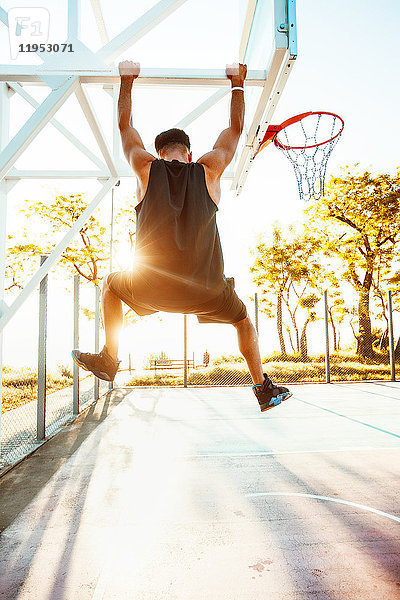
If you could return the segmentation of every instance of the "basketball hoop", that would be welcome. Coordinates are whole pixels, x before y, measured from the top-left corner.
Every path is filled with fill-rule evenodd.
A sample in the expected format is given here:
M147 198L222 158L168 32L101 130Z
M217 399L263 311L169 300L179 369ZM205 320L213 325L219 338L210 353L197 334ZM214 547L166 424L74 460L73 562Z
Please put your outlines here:
M294 168L298 185L300 198L305 201L312 199L316 200L322 197L324 193L324 182L328 158L340 137L344 127L344 122L342 118L334 113L321 111L317 112L307 112L288 119L280 125L269 126L259 147L258 152L273 140L275 146L285 154L292 164Z

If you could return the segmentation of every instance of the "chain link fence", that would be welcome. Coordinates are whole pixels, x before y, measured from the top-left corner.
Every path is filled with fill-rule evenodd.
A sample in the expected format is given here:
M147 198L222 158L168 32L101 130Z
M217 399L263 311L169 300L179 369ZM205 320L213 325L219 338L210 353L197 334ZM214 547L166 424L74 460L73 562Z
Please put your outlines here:
M38 295L30 306L27 320L37 342L29 349L31 356L37 356L36 367L16 370L4 368L1 431L0 471L6 469L32 451L110 388L109 384L98 380L75 366L69 353L74 346L91 352L99 350L100 321L99 312L100 290L75 278L64 283L63 302L60 302L60 292L51 276L42 281ZM276 314L262 312L261 292L247 298L242 294L249 313L258 330L260 347L264 370L277 383L396 380L396 362L400 347L399 296L390 292L381 297L381 311L371 310L367 316L360 311L360 298L348 296L345 302L337 303L337 298L325 292L313 306L311 311L304 306L295 323L283 312L279 321ZM235 327L221 324L199 324L194 315L160 313L139 319L129 311L121 337L120 352L121 365L113 387L153 386L246 386L252 383L246 362L239 352Z
M284 315L279 323L275 314L269 319L258 307L259 293L246 301L249 315L258 328L260 348L264 369L274 382L287 383L396 380L396 364L400 350L400 322L392 300L398 295L389 291L383 298L384 313L371 310L365 331L360 331L365 319L359 312L359 298L348 294L345 302L337 303L337 298L325 292L312 308L312 312L305 307L297 317L296 326ZM117 375L118 385L139 386L171 385L176 386L227 386L250 385L252 381L245 361L238 351L236 331L233 326L218 324L199 324L195 316L159 313L142 319L131 327L126 337L121 367L122 372Z
M20 319L29 325L30 335L21 337L21 352L33 359L29 366L18 368L4 367L2 386L2 412L0 424L0 474L34 450L109 389L109 384L100 380L80 369L74 369L70 351L81 342L87 351L97 351L99 346L99 308L100 290L92 285L83 285L78 278L61 283L49 275L42 280L38 293L20 314ZM7 357L7 346L4 353Z

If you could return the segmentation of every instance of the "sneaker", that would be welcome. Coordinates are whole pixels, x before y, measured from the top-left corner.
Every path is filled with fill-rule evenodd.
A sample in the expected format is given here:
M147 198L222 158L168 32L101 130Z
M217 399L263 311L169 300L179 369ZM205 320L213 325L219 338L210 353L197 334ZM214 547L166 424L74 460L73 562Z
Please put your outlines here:
M259 402L261 412L266 411L278 405L285 400L292 396L292 394L286 387L276 386L264 372L264 381L262 385L254 385L252 388Z
M110 356L104 347L101 352L97 354L87 353L83 353L76 349L72 351L72 357L75 363L84 369L93 373L97 377L103 380L112 382L114 379L120 363L120 361L116 361Z

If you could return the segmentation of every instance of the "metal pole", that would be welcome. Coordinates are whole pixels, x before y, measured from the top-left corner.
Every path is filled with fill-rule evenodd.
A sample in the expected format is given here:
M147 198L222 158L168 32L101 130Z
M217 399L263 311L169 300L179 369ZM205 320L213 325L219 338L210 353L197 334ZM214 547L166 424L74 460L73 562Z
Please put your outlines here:
M187 366L188 368L187 361L187 316L188 315L184 314L184 387L187 388L188 371Z
M95 353L99 353L99 340L100 318L100 289L96 284L95 289L95 350L94 348ZM96 376L94 379L94 400L97 401L99 397L99 380Z
M37 441L41 441L45 439L46 418L46 355L47 329L47 292L48 276L46 275L40 283L39 298L39 326L38 349L38 373L37 396ZM48 256L42 255L40 261L40 267L45 261Z
M79 348L79 287L80 279L79 275L74 275L74 315L73 338L73 342L74 348ZM78 365L74 361L73 366L73 415L75 416L79 414L79 369Z
M112 272L113 264L113 253L114 231L114 189L120 185L120 180L118 180L112 188L111 191L111 205L110 228L110 257L109 264L110 272Z
M114 189L120 185L120 179L115 184L111 190L111 205L110 228L110 250L109 269L111 274L113 267L113 253L114 231ZM113 382L109 382L109 390L112 390L114 386Z
M3 314L4 308L5 267L7 236L7 194L9 187L7 181L3 180L0 183L0 320ZM10 95L9 89L6 82L0 83L0 150L5 148L9 141L9 129ZM0 429L1 427L2 390L3 354L3 332L1 329L0 334Z
M329 344L329 331L328 326L329 328L328 313L328 298L327 291L324 291L324 310L325 332L325 365L326 379L326 383L330 383L330 365Z
M114 224L114 186L111 190L111 206L110 227L110 249L109 268L110 272L112 272L113 264L113 246Z
M255 320L255 328L258 335L259 333L259 322L258 317L259 319L258 310L258 294L256 291L254 298Z
M395 360L394 345L393 322L393 316L392 297L392 293L389 289L388 294L388 306L389 328L389 345L390 363L391 381L396 381L395 368Z
M0 319L2 315L4 307L5 269L5 259L7 232L6 224L7 214L7 193L6 182L2 181L0 184ZM3 332L1 329L0 334L0 433L1 431L2 388L3 358ZM1 446L0 448L0 454L1 452Z

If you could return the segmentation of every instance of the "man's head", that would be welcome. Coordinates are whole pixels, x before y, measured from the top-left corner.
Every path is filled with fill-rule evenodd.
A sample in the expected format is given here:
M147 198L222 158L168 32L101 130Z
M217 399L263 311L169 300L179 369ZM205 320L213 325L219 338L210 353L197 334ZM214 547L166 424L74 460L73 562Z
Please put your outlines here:
M155 139L155 149L160 158L168 160L172 160L175 158L184 162L191 162L192 158L192 154L190 148L190 141L188 135L181 129L174 128L160 133Z

